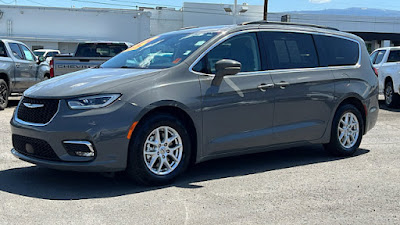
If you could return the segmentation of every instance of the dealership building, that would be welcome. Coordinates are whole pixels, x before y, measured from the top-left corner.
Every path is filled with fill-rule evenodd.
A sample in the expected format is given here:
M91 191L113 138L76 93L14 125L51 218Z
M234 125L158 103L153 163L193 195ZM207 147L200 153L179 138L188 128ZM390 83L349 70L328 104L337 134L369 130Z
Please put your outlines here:
M181 9L158 7L151 8L145 7L139 7L135 10L125 9L79 8L65 8L22 6L0 5L0 38L17 40L25 43L33 49L45 48L58 49L65 53L74 52L77 43L88 41L121 41L135 43L152 36L186 27L197 26L205 26L240 23L248 21L262 20L263 14L263 6L249 5L239 5L235 8L232 4L185 3ZM338 28L343 31L350 32L362 37L365 41L368 48L371 51L379 47L395 46L400 45L400 23L398 18L386 17L330 15L320 14L280 13L268 13L268 21L286 21L296 23L309 23Z

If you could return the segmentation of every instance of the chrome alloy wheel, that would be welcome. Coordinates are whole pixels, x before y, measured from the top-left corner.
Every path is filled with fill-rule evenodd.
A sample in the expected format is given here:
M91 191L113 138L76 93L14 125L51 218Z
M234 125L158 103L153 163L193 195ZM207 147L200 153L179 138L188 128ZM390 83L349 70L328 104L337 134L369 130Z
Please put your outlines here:
M388 106L389 105L392 103L393 95L393 90L391 85L387 85L385 91L385 102Z
M143 150L143 155L147 168L153 173L157 175L165 175L169 174L176 169L179 164L182 160L183 148L182 140L178 132L174 129L168 126L162 126L153 130L150 134L146 139Z
M346 112L341 118L338 125L338 136L339 142L344 148L348 148L348 149L352 147L356 144L357 141L359 136L360 128L359 122L355 114L354 114L350 112Z

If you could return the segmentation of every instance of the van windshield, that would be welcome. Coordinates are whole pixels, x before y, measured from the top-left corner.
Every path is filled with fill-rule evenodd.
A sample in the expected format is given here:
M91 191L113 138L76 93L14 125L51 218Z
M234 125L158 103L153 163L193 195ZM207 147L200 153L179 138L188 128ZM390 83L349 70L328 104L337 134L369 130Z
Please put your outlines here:
M153 37L139 43L129 48L101 65L101 68L129 68L152 69L168 68L177 65L183 61L201 46L217 34L217 32L205 31L197 31L195 32L183 32L171 33Z

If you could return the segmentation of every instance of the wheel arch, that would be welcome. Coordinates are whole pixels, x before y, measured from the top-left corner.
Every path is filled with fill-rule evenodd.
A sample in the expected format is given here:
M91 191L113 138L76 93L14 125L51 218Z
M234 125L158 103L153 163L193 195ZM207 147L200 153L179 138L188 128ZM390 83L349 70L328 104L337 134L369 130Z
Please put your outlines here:
M393 85L393 80L391 76L386 76L384 82L384 89L386 85L389 81L391 81Z
M7 83L10 93L11 91L11 81L9 77L6 73L2 72L0 72L0 79L5 80L5 82Z
M366 132L365 125L366 127L367 113L367 109L365 105L363 104L361 99L355 96L351 96L344 98L336 108L335 113L333 116L335 116L340 107L347 104L350 104L354 106L358 109L362 116L363 122L363 134L367 133ZM333 119L332 120L333 122Z
M192 152L190 162L192 165L196 162L198 151L198 130L196 127L194 120L190 114L188 108L181 103L174 101L162 101L152 104L147 107L146 106L134 121L138 121L135 129L132 134L133 137L136 133L137 129L147 118L159 114L168 114L177 118L184 123L188 130L191 141L191 146ZM131 137L131 142L133 139Z

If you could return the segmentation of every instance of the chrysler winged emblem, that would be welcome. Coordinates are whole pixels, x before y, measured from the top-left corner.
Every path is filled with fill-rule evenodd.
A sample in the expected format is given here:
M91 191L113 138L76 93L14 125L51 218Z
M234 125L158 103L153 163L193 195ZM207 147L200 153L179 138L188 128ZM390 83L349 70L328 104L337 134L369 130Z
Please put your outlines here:
M27 103L23 103L24 106L28 108L34 109L35 108L40 108L44 107L44 104L39 104Z

